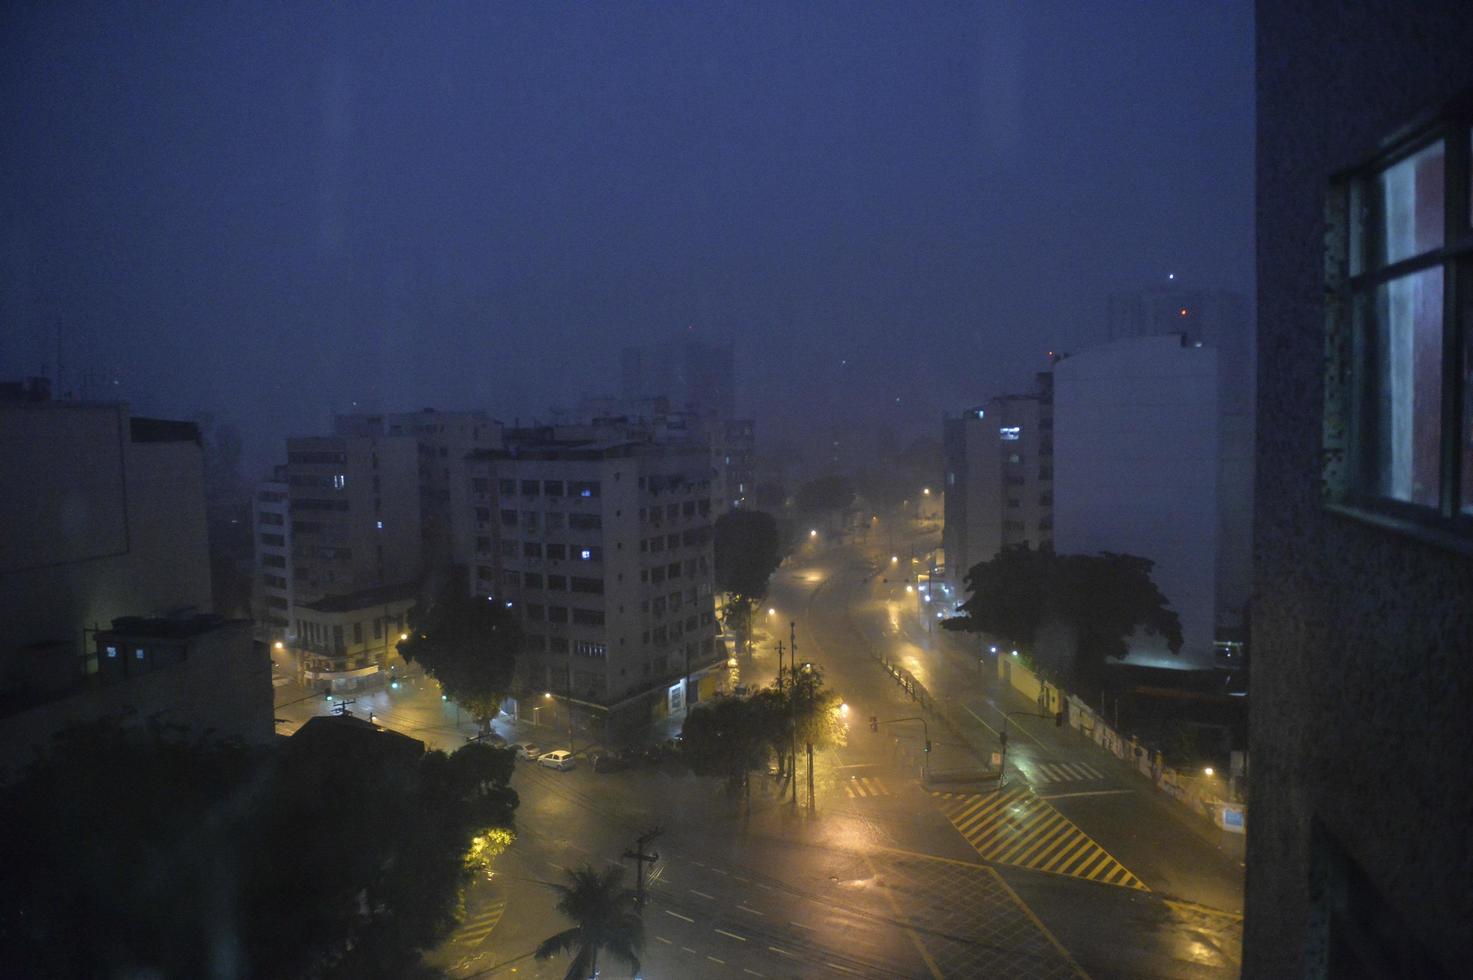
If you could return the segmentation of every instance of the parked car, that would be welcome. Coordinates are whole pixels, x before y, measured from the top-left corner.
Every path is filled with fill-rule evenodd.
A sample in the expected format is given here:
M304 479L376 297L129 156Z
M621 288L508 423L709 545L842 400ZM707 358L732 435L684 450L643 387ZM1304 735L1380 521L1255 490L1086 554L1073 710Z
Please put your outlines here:
M575 762L572 753L566 750L555 750L540 755L537 760L540 766L560 770L568 770L574 768Z
M517 757L527 760L537 760L542 753L540 748L535 743L525 742L513 743L512 748L516 749Z
M595 754L592 758L592 768L595 773L608 773L620 771L628 768L629 762L619 753L608 751Z

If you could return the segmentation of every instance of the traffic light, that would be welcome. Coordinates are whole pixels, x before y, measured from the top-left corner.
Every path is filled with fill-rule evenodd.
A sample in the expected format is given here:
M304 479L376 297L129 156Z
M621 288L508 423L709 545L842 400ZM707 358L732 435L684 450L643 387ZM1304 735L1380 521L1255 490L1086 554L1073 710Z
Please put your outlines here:
M869 727L872 732L878 732L878 721L877 716L872 715L869 722Z
M924 751L929 754L932 750L932 745L931 740L925 738Z

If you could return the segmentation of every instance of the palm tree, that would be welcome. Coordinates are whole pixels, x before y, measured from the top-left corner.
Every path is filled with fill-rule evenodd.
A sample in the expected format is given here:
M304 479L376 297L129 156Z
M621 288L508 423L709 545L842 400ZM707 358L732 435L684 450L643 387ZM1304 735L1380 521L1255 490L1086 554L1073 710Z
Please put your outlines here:
M634 893L622 886L623 868L615 866L600 872L586 865L567 872L569 883L552 885L561 894L556 908L575 925L544 940L535 951L536 958L542 960L577 949L564 980L585 980L596 975L598 954L605 950L637 974L639 967L638 952L643 946L643 926Z

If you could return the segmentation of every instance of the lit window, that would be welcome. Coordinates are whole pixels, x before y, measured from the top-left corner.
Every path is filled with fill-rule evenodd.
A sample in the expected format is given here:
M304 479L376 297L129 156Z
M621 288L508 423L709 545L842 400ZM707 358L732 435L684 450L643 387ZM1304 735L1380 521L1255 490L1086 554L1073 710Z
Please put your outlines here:
M382 530L384 526L383 520L377 520L376 525L377 529Z
M333 478L333 485L335 489L343 489L345 486L345 475L341 474L336 474Z
M1331 212L1333 301L1326 373L1324 474L1331 504L1365 515L1454 531L1473 514L1473 341L1455 309L1444 304L1445 287L1473 276L1473 244L1469 215L1448 213L1468 195L1470 135L1467 119L1445 121L1369 163L1336 186ZM1447 153L1453 139L1465 150L1455 155Z
M592 558L592 553L590 549L581 549L580 556L582 560L588 560Z
M144 648L135 648L135 660L141 660L145 659L146 654Z
M116 658L118 655L118 648L114 645L106 645L106 654L108 658Z
M999 432L1000 438L1004 441L1016 441L1020 439L1021 432L1021 428L1017 426L1000 427Z

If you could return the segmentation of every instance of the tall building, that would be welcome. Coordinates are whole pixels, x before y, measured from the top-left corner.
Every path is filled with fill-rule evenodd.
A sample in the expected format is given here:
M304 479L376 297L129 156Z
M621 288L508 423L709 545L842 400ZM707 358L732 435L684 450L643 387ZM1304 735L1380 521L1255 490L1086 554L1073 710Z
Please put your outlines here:
M444 412L427 408L420 411L403 413L339 415L334 419L334 434L342 436L407 437L416 442L419 504L424 563L430 567L438 567L452 561L463 565L470 556L453 553L453 499L456 488L464 486L466 457L473 452L500 446L501 424L480 411Z
M725 658L716 640L713 592L712 487L708 447L697 441L659 442L646 430L613 424L508 431L504 448L475 454L469 465L474 592L508 604L519 613L528 639L522 695L544 693L552 697L532 700L541 710L569 710L593 726L637 727L714 691L716 677L706 672Z
M755 444L753 419L727 419L712 420L707 429L717 487L713 497L717 515L746 505L754 490L755 470Z
M678 337L668 342L643 346L624 348L621 354L621 396L626 405L663 397L667 397L673 410L692 412L702 417L733 418L736 413L734 354L732 344Z
M1473 270L1469 161L1473 153L1473 8L1462 2L1433 0L1418 4L1259 3L1257 11L1257 159L1258 406L1250 727L1252 807L1248 839L1243 977L1451 977L1465 974L1473 957L1473 859L1468 746L1473 745L1473 453L1469 307Z
M1251 590L1251 540L1255 402L1254 342L1251 311L1245 297L1235 292L1181 287L1173 280L1156 287L1109 296L1108 324L1110 340L1179 333L1216 351L1217 365L1219 523L1216 572L1219 626L1222 636L1240 635L1246 625L1241 610Z
M255 503L257 590L255 603L258 627L264 638L281 645L294 658L302 680L340 691L375 682L393 651L382 642L386 630L396 632L403 627L403 612L417 591L424 569L425 542L422 531L421 443L412 435L391 435L372 426L342 425L353 434L288 439L286 464L277 467L274 479L258 486ZM351 642L356 631L368 628L379 643ZM363 651L376 651L369 663Z
M265 481L258 485L252 507L253 534L255 541L255 572L253 592L253 618L262 629L264 638L273 643L286 641L292 636L293 608L295 599L290 487L283 472L280 480Z
M1217 574L1220 525L1218 368L1216 350L1179 334L1122 338L1063 358L1054 365L1055 401L1054 536L1058 552L1090 554L1106 551L1138 555L1156 562L1152 577L1181 619L1184 641L1179 656L1171 657L1162 637L1135 636L1129 641L1133 659L1161 657L1161 663L1206 666L1212 664L1219 608ZM1239 613L1247 599L1246 590L1231 607Z
M1034 393L999 396L943 422L943 449L945 468L943 546L948 579L958 592L963 589L967 572L976 564L990 560L1003 548L1014 545L1045 546L1053 541L1054 410L1052 373L1040 372Z
M0 770L23 764L62 727L107 716L162 719L203 733L209 729L259 742L273 737L269 662L263 649L252 642L248 623L210 616L211 583L200 431L191 423L132 416L127 405L52 401L44 381L0 386L0 587L0 747Z

